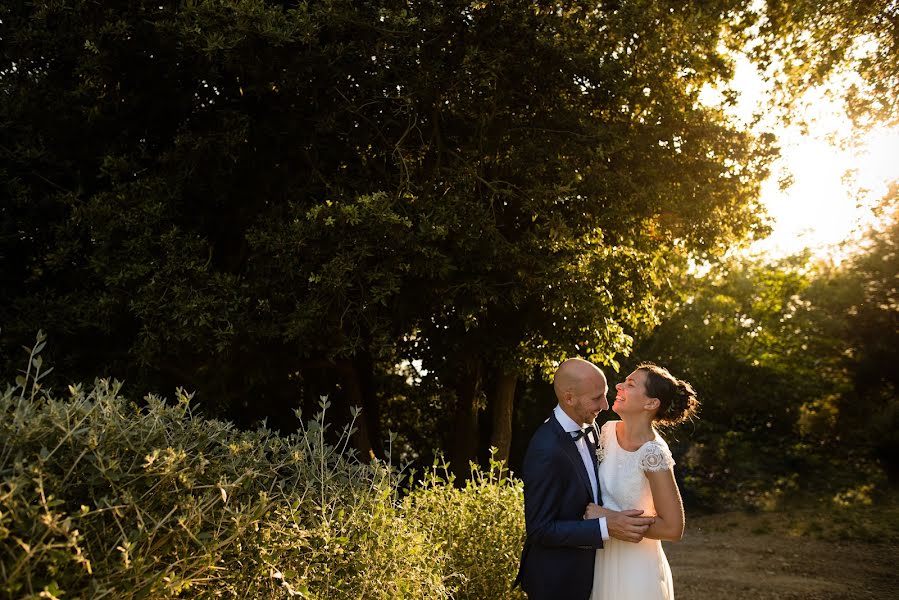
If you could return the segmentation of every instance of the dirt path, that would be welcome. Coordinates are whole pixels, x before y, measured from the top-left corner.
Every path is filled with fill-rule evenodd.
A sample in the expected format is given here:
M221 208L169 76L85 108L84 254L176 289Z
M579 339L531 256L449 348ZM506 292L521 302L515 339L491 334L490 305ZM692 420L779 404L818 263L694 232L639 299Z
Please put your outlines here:
M688 517L687 532L681 542L664 544L673 572L677 600L771 599L786 600L850 600L899 598L899 586L896 582L899 548L893 543L877 543L828 541L818 536L798 534L784 515L746 515L739 512L699 517Z

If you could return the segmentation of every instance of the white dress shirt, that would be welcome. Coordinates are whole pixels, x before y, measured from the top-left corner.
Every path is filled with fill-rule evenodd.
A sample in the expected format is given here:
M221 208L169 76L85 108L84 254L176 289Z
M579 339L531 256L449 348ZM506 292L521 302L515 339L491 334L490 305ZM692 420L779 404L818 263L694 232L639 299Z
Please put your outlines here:
M596 473L591 455L591 450L588 446L586 437L582 437L574 442L582 460L590 481L593 498L594 503L599 503L598 484ZM578 432L584 427L593 425L591 424L578 424L572 419L562 410L561 406L557 405L554 410L554 415L556 419L565 431L571 433ZM610 538L605 517L600 517L598 521L603 540L606 541Z

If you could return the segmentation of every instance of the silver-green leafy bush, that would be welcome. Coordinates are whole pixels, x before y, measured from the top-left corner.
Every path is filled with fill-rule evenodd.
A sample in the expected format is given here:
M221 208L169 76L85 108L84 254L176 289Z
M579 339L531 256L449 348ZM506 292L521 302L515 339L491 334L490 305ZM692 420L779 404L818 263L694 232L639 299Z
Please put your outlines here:
M511 589L524 541L525 531L523 508L523 483L511 477L502 464L491 459L489 470L482 470L471 464L471 476L461 488L454 485L455 481L446 464L436 464L424 475L404 501L404 512L431 533L432 540L446 557L444 576L453 593L453 597L459 600L498 599L525 599L521 588Z
M397 503L395 474L381 464L363 465L348 452L325 442L324 410L295 436L281 437L264 428L243 433L222 422L201 419L192 413L189 396L181 392L175 406L150 396L143 409L119 396L119 384L100 379L88 394L75 385L64 402L43 394L35 401L9 388L0 397L0 410L5 416L0 427L0 545L2 594L7 597L112 598L275 598L295 596L313 598L447 598L441 573L439 548L429 543L423 530L409 526Z
M347 446L351 425L337 435L328 435L325 415L329 404L323 397L320 412L289 436L280 436L263 427L248 432L196 415L190 395L179 389L174 404L150 395L139 405L120 396L120 383L100 378L89 390L73 384L64 400L39 387L40 363L0 395L0 597L77 599L200 598L314 598L318 599L397 598L508 598L524 531L520 482L499 475L499 466L487 473L474 469L474 479L462 490L435 469L404 496L398 471L379 461L364 465Z

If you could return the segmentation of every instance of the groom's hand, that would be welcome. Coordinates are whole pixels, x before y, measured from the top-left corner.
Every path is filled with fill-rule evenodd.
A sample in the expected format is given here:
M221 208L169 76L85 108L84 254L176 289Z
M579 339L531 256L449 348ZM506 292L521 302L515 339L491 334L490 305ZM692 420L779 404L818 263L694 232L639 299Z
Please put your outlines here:
M652 517L641 517L644 511L633 509L621 511L610 510L591 503L587 508L584 518L594 518L605 517L610 536L620 540L636 543L641 541L647 530L656 520Z

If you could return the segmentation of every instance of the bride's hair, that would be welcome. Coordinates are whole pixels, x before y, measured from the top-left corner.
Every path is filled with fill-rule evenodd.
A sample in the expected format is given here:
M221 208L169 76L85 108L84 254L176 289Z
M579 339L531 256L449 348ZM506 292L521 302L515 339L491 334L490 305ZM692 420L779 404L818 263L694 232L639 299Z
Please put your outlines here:
M699 402L691 384L683 380L675 378L668 370L649 361L638 364L637 369L646 373L646 393L648 397L659 399L660 405L654 418L655 422L663 426L671 426L679 424L695 416L699 408Z

